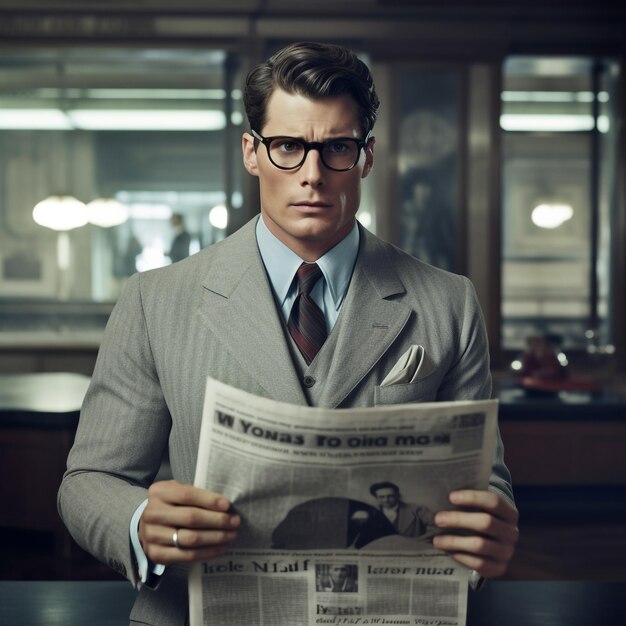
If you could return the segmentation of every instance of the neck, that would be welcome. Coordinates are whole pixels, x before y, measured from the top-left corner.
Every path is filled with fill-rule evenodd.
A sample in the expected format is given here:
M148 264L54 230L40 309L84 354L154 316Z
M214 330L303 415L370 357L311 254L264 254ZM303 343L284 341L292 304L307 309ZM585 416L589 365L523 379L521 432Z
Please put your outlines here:
M281 228L277 224L267 217L263 215L263 220L269 231L279 240L304 261L310 263L315 262L323 256L331 249L345 238L352 230L354 226L355 220L353 220L342 227L329 237L317 238L314 235L309 238L296 236L292 235Z

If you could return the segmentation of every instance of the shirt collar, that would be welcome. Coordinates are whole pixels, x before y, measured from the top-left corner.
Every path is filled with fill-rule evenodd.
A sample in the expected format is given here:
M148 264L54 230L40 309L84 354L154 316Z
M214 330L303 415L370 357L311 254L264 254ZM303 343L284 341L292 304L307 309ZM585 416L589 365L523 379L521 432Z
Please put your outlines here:
M268 274L273 289L278 301L282 305L288 294L298 267L302 264L303 260L269 231L261 215L257 223L256 236L260 254ZM347 236L316 261L323 274L336 309L340 307L345 296L359 249L359 231L356 221L354 227Z

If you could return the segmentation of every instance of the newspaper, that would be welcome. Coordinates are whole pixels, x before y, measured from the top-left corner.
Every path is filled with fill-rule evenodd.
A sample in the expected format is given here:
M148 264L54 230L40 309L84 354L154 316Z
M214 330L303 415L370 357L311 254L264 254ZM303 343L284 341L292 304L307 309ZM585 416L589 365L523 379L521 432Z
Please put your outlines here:
M457 488L487 488L495 449L497 406L496 400L382 406L360 409L323 409L279 403L238 390L208 378L194 485L226 495L242 518L237 540L226 556L192 565L189 580L190 626L305 626L327 624L465 626L469 571L432 546L435 512L451 508L447 494Z

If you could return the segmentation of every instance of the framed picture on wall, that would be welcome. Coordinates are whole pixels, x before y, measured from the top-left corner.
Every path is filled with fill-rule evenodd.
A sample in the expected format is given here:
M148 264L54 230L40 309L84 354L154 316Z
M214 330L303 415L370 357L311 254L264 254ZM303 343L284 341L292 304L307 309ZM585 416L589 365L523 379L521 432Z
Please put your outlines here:
M58 272L56 257L49 250L41 249L30 250L21 248L13 249L7 246L3 246L4 250L0 254L0 296L20 298L54 298L57 294Z

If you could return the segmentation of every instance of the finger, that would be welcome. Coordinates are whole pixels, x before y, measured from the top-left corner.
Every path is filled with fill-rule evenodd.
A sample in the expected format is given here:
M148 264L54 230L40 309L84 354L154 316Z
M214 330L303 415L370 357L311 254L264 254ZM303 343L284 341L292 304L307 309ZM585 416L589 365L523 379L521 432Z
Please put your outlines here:
M174 529L170 527L154 526L148 526L144 528L143 535L143 539L151 544L171 547L177 547L180 549L197 549L230 543L236 540L237 536L237 531L213 530L194 530L186 528L182 528ZM175 546L173 537L175 531L178 546Z
M199 561L205 561L217 558L224 555L228 552L229 546L226 544L193 549L183 549L155 544L149 544L145 552L147 557L153 562L168 565L175 563L189 563Z
M493 578L501 576L506 572L508 563L492 559L464 553L449 553L449 556L459 563L470 569L477 571L479 575L485 578Z
M476 570L482 577L489 578L502 576L506 571L514 552L514 547L511 545L499 544L482 537L462 537L450 535L441 535L433 538L433 544L436 548L446 551L450 557L467 567Z
M478 534L497 539L499 541L512 544L516 543L519 536L519 531L517 527L511 523L503 521L488 513L480 512L452 511L442 511L435 514L435 523L439 528L471 531Z
M192 506L217 511L228 511L231 506L230 501L221 494L219 494L173 480L161 481L152 484L148 490L148 499L154 498L169 504L181 506Z
M179 529L177 532L177 538L178 548L184 550L191 549L195 550L224 544L228 544L235 541L237 537L237 531L205 530L201 530Z
M495 493L485 490L458 490L450 493L449 498L453 504L466 508L472 508L489 512L503 520L517 524L519 515L517 510L512 504L502 497Z
M241 520L239 515L214 511L196 507L182 506L161 506L152 508L148 505L142 514L141 519L143 524L175 528L203 529L214 530L235 530L240 526Z
M212 559L227 553L230 543L236 539L237 533L233 531L194 531L186 529L179 529L175 531L171 528L147 526L144 530L143 548L146 555L150 560L166 565L174 563L189 562ZM176 531L177 545L174 545L174 533Z
M433 546L449 553L463 553L477 557L486 558L507 563L512 557L514 552L514 548L512 544L506 544L497 542L481 536L470 536L448 535L444 534L433 537Z

